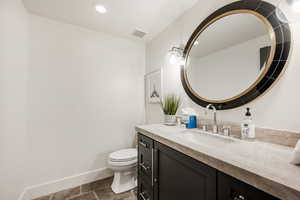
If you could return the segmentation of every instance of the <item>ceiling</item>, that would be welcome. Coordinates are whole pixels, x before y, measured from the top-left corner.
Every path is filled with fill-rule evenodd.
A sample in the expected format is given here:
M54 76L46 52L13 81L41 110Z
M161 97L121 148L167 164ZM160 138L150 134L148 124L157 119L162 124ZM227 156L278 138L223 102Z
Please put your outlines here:
M212 53L234 46L256 38L261 36L265 36L269 34L268 27L262 20L255 16L251 14L247 14L243 13L244 14L236 14L225 17L219 20L212 24L203 32L202 32L197 40L199 43L199 45L194 47L191 52L191 55L195 57L203 57Z
M163 30L185 12L196 4L199 0L116 0L23 0L26 8L32 13L41 16L71 24L77 25L94 30L136 39L132 34L136 28L148 34L141 40L146 41L151 39ZM100 14L95 11L95 4L102 4L107 8L108 12L105 14Z

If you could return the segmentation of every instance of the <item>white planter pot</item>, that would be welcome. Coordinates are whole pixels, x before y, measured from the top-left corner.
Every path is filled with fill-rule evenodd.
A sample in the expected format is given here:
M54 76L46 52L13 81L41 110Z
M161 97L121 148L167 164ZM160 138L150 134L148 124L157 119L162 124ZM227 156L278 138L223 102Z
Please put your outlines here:
M167 124L175 124L176 122L176 116L174 115L165 115L164 122Z

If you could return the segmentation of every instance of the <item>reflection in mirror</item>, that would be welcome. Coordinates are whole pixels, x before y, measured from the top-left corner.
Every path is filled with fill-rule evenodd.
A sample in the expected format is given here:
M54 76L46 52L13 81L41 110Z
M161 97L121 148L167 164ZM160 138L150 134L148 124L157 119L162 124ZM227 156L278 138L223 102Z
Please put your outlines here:
M212 101L221 101L238 96L254 84L265 71L266 65L272 46L272 39L270 33L269 26L256 15L249 13L241 13L226 16L216 21L206 28L195 41L193 46L189 53L188 59L186 65L186 76L192 90L200 97Z

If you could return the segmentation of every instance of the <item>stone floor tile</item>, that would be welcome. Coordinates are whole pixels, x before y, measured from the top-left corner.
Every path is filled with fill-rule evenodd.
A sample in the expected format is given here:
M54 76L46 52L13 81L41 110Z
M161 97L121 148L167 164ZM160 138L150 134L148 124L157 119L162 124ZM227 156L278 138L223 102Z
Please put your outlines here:
M97 181L87 184L82 185L81 188L82 186L82 191L83 193L86 192L98 190L103 189L110 188L111 184L112 184L113 178L112 177L102 180Z
M80 187L81 186L69 189L55 193L54 193L52 198L50 199L53 200L66 200L66 199L80 194Z
M95 192L99 200L113 200L114 194L111 190L112 189L103 189L99 190L96 190Z
M79 196L74 197L69 199L70 200L97 200L96 195L95 196L94 192L87 192L89 193L85 193Z
M134 192L131 192L131 191L119 194L115 194L110 188L108 189L104 189L96 190L95 192L98 197L99 200L136 200L136 196Z
M34 199L35 200L50 200L51 195L47 195L49 196L45 196Z
M136 195L136 189L131 191L119 194L116 194L112 191L111 186L113 178L109 178L102 180L98 181L88 184L82 185L81 188L79 187L74 188L55 193L49 196L42 197L34 200L137 200Z

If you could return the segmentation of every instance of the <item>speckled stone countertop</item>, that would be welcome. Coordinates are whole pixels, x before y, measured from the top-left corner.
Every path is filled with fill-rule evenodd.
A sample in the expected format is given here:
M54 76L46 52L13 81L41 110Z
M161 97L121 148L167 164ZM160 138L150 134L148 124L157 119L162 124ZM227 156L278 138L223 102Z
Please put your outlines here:
M209 134L197 129L188 129L176 127L172 127L160 124L154 124L152 125L146 125L136 126L136 131L178 151L227 174L275 196L283 200L300 200L300 166L296 166L289 163L294 148L256 141L247 141L216 135Z

